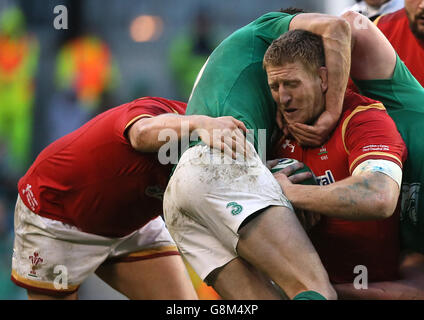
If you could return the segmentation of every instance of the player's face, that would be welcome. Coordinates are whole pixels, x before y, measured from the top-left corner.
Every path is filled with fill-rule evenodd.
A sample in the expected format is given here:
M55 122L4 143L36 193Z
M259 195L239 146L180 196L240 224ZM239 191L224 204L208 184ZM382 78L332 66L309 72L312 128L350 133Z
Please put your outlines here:
M288 63L282 66L267 66L267 70L268 82L273 98L287 123L294 123L296 122L308 124L312 124L324 110L325 106L324 94L327 88L327 71L325 67L320 68L317 72L312 72L308 69L299 61L294 63Z
M405 7L408 17L410 24L411 29L414 34L417 38L422 39L424 40L424 0L405 0Z

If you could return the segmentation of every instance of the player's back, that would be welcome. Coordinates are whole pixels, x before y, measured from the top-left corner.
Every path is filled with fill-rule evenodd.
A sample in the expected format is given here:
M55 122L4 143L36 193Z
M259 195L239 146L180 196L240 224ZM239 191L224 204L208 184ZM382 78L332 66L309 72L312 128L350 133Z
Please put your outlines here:
M23 178L19 181L18 188L24 203L34 212L46 217L74 225L87 232L110 236L123 236L139 228L155 216L161 214L162 203L159 195L166 185L170 167L161 165L154 153L140 153L133 149L126 137L126 129L136 120L143 117L150 117L165 113L183 113L185 104L157 98L144 98L109 110L99 115L78 129L51 144L42 151Z

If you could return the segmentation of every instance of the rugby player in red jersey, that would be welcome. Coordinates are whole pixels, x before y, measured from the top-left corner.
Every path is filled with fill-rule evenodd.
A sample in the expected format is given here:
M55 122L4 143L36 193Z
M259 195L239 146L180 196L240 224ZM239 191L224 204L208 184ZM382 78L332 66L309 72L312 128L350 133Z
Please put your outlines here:
M77 299L77 289L87 276L95 272L100 278L112 287L131 299L197 299L196 295L177 249L160 216L162 212L162 193L166 186L172 165L166 165L156 152L167 143L176 143L195 131L205 143L231 153L234 145L231 139L220 139L235 131L238 136L245 129L243 123L231 117L212 118L204 116L183 116L187 104L162 98L145 97L109 110L99 115L75 131L55 141L43 150L18 184L19 195L15 211L15 239L12 263L12 279L17 285L27 288L29 299ZM162 129L171 129L173 134L161 140ZM224 129L221 136L211 134L214 129Z
M424 86L424 0L405 0L405 7L395 12L381 16L374 22L377 26L384 34L393 46L399 56L417 80Z
M365 95L384 102L389 114L394 120L410 151L404 172L402 187L401 219L400 232L402 248L408 250L402 252L399 271L401 279L396 281L369 283L369 290L356 290L352 284L336 285L337 290L341 297L373 299L424 299L424 276L422 272L424 264L424 257L422 253L422 227L421 212L417 209L422 201L417 198L422 192L411 193L412 188L406 188L406 195L403 187L411 183L419 188L422 177L421 163L422 145L419 134L422 123L422 115L421 111L423 95L422 88L405 67L397 55L390 43L378 29L367 19L354 12L347 12L343 16L351 26L352 34L352 57L351 76L361 87L361 91ZM290 131L303 146L320 146L327 140L328 134L332 129L332 125L323 121L318 121L313 125L294 123L290 126ZM408 12L416 12L412 15L411 24L415 21L416 29L420 31L420 26L417 20L420 15L420 5L410 0Z
M363 265L367 267L369 281L394 280L398 278L398 267L399 251L398 230L399 218L397 214L393 214L397 205L402 177L402 164L406 158L406 147L392 120L381 103L364 97L347 89L345 96L342 115L335 129L327 142L319 148L303 148L292 139L284 138L276 145L277 157L294 158L307 164L317 176L321 186L293 185L285 175L280 173L275 174L286 196L296 208L322 214L320 222L311 231L310 236L333 283L352 283L356 275L354 271L356 266ZM264 65L267 72L269 85L274 98L286 122L313 123L325 108L325 93L327 89L327 77L322 40L319 36L302 30L294 30L283 35L268 48L264 58Z

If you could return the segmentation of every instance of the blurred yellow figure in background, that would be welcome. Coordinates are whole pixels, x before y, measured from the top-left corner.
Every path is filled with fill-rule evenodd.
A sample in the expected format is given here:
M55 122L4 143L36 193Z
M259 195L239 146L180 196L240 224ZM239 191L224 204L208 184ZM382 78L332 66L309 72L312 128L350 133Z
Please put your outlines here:
M199 299L202 300L221 300L221 298L218 294L213 288L214 287L209 286L200 279L200 278L192 268L187 261L184 260L188 273L195 289Z
M26 169L30 159L32 120L33 118L32 109L34 102L34 81L39 59L39 44L35 37L26 33L25 19L23 14L19 8L10 8L3 11L0 17L0 144L5 144L7 155L6 164L8 168L18 175Z
M193 18L192 26L189 32L184 32L177 36L171 44L169 54L169 61L171 70L177 87L179 98L184 101L188 100L196 78L203 65L214 48L215 44L212 38L211 19L205 11L200 10Z
M102 96L104 93L116 88L117 84L118 72L117 68L113 61L109 47L100 39L94 36L87 35L75 38L66 43L61 49L57 57L56 74L56 83L59 90L74 90L78 100L82 105L90 110L96 110L101 103Z

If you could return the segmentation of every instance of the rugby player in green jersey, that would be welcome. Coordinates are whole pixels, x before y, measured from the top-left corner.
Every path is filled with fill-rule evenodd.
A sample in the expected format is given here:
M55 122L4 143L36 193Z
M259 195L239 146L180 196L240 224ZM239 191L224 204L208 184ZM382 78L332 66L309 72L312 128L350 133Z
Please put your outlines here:
M265 159L266 148L271 146L271 136L274 129L276 108L267 84L266 74L262 67L264 53L273 40L291 28L303 28L323 36L329 73L329 87L326 98L333 105L342 104L350 66L350 28L346 21L340 18L322 14L301 14L297 16L279 12L267 13L234 33L222 42L211 55L199 75L188 105L187 114L199 114L217 117L226 113L243 122L253 133L253 146L249 141L247 148L251 150L246 159L228 159L205 145L197 144L183 153L171 178L164 196L164 215L169 229L183 255L202 279L209 284L225 299L270 299L281 298L280 292L270 285L269 278L280 287L290 299L335 299L336 295L320 259L275 179L261 160Z

